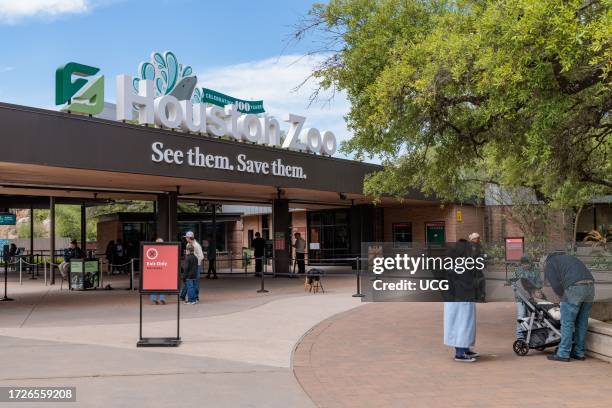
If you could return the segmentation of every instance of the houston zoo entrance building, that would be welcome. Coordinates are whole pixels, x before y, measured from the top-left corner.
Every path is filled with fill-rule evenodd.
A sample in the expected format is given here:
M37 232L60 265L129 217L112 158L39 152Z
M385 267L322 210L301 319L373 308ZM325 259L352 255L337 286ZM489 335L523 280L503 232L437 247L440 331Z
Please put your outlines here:
M337 142L333 132L312 127L303 116L288 113L281 119L266 114L263 101L242 100L207 88L197 88L197 80L190 67L179 64L173 52L152 53L150 60L140 63L136 76L118 75L115 80L116 105L104 102L105 78L97 67L71 62L58 68L55 77L57 111L0 103L1 136L4 147L0 151L0 213L20 209L34 209L49 209L49 241L46 248L35 248L32 222L29 242L19 242L25 254L43 250L55 254L66 242L58 242L55 225L55 204L81 205L81 246L102 257L109 241L121 239L135 249L140 242L161 238L167 241L180 240L186 231L193 231L197 240L204 243L214 242L218 258L231 260L243 255L258 231L267 242L266 256L273 273L282 274L290 271L294 254L292 250L293 235L298 231L306 242L306 259L309 264L346 264L348 259L359 256L362 242L391 242L402 245L418 242L440 243L456 241L472 232L485 232L485 208L470 204L442 204L415 191L402 199L384 198L375 203L363 193L363 182L367 174L380 170L378 165L336 158ZM98 218L96 243L86 243L86 208L126 200L150 201L152 211L110 213ZM195 203L200 212L181 212L181 203Z
M384 199L376 205L362 193L365 175L380 168L375 165L255 144L208 137L78 115L1 103L0 120L3 124L2 137L6 145L0 152L0 206L3 210L24 208L53 208L57 204L99 205L118 200L149 200L154 202L154 213L119 213L102 216L98 222L97 253L101 254L109 240L140 241L156 239L177 240L188 230L192 230L200 241L215 239L219 253L240 254L258 232L273 245L274 271L281 274L290 270L292 234L299 231L307 243L307 258L310 263L329 263L359 255L361 242L388 241L407 243L413 241L452 241L483 228L481 209L472 206L442 205L416 194L400 203L394 199ZM221 164L222 168L191 166L175 161L181 151L186 159L190 151ZM179 202L208 203L211 210L205 213L179 213ZM253 166L273 165L279 174L257 172ZM51 222L51 250L55 250L55 231ZM159 160L156 150L173 161ZM462 222L457 222L457 210L462 213ZM26 246L26 252L37 249ZM286 175L299 174L300 178Z

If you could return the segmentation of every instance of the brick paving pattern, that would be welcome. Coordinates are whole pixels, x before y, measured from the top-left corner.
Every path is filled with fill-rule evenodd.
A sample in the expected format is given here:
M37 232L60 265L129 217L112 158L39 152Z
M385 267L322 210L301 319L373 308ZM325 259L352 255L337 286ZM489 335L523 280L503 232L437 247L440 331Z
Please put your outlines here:
M583 362L577 361L566 363L547 361L545 353L533 350L525 357L517 357L512 350L515 306L511 303L491 303L477 305L477 337L475 350L482 354L476 363L453 362L451 349L443 345L443 305L436 303L373 303L340 314L320 323L305 336L295 350L293 358L294 372L302 387L319 407L580 407L612 407L612 364L590 358Z

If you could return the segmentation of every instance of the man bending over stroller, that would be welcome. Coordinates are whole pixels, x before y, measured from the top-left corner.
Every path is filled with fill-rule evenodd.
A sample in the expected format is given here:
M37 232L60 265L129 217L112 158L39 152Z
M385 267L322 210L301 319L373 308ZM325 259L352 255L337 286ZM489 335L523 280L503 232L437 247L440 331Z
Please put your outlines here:
M541 290L542 286L542 280L539 272L532 262L531 258L528 254L524 254L521 258L519 268L515 271L515 280L525 279L535 288L533 296L539 298L543 297ZM527 307L516 293L515 298L517 309L517 315L516 336L517 340L525 340L524 331L521 327L519 320L528 316Z
M594 283L594 277L582 261L575 256L565 254L561 252L556 252L551 254L546 258L544 267L545 277L554 291L561 298L561 340L556 354L546 356L549 360L569 362L571 358L578 360L585 360L585 340L588 328L588 320L595 294Z

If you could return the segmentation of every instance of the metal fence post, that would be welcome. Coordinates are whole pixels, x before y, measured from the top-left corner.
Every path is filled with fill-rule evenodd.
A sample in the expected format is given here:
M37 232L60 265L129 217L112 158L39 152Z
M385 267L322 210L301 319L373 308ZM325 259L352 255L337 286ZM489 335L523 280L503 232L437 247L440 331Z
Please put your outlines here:
M45 286L47 286L47 266L46 262L43 257L43 264L44 274L44 278Z
M130 279L130 290L134 290L134 258L131 258L130 261L131 266Z
M233 257L231 249L229 252L229 256L230 264L229 263L230 269L230 274L233 273Z
M19 282L21 286L22 284L22 259L20 256L19 261Z
M351 296L353 297L357 297L361 298L365 296L361 292L361 279L360 275L361 269L361 258L357 256L356 261L356 265L357 269L356 276L356 289L357 289L356 293Z
M261 273L261 286L257 293L268 293L269 291L265 289L264 282L264 277L267 267L267 262L264 262L264 266L263 270ZM264 261L266 260L265 255L263 258Z

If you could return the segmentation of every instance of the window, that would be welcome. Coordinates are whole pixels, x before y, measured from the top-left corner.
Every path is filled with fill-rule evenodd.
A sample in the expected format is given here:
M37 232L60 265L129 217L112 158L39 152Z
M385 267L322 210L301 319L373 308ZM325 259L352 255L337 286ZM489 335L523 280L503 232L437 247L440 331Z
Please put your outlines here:
M350 239L349 212L346 210L323 210L325 211L308 212L308 229L309 235L307 239L309 246L309 262L313 263L317 262L324 263L336 263L335 259L346 259L350 254ZM341 263L347 261L337 261Z
M216 251L221 252L226 251L226 233L225 222L217 222L216 225L215 235L216 237ZM213 223L207 222L202 224L202 241L212 239L213 235Z
M248 243L247 244L250 249L252 247L252 243L254 238L254 231L253 229L249 229L247 232L247 239Z
M269 215L265 214L266 215L262 215L262 238L269 241L270 237L269 220Z
M394 247L410 247L412 242L412 223L408 222L402 223L392 223L392 238Z

